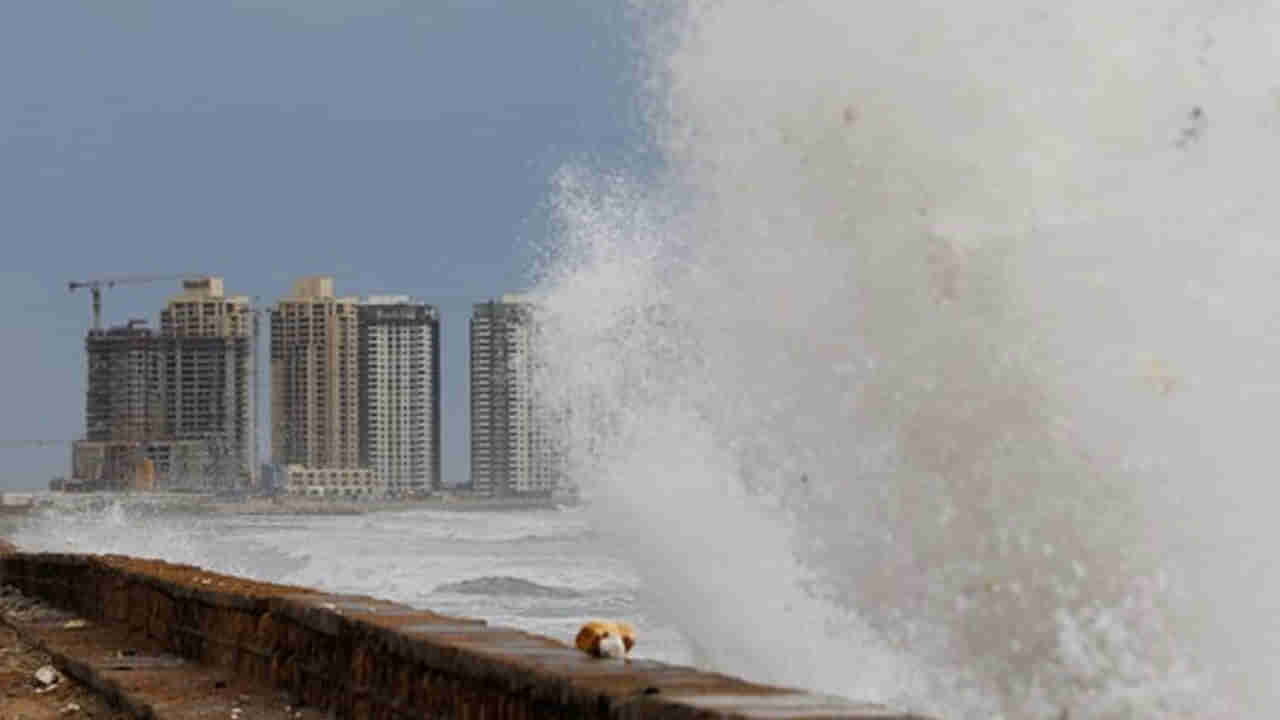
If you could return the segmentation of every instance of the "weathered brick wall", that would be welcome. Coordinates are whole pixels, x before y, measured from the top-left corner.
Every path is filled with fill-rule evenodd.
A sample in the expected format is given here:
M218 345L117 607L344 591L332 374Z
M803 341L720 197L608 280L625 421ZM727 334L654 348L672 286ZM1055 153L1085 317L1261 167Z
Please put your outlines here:
M267 685L287 690L303 703L353 719L444 718L502 720L561 717L662 718L908 718L880 707L748 683L739 679L648 661L596 660L554 640L466 618L450 617L366 597L323 594L310 589L253 582L191 567L117 556L0 553L0 581L94 620L126 624L186 658L223 667Z

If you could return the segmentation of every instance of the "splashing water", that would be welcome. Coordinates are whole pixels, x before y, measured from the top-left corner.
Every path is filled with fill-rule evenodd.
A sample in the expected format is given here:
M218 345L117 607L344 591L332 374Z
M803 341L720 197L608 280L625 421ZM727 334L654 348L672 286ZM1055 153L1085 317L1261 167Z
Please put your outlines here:
M194 516L172 511L163 500L132 496L116 500L86 497L86 502L49 507L22 522L7 533L20 548L36 552L83 552L163 559L172 563L198 566L212 571L278 583L286 571L302 565L306 561L263 544L228 541L226 524L216 515Z
M732 1L665 5L651 25L652 127L666 167L653 183L575 167L562 172L557 200L560 233L539 278L544 401L568 412L566 443L573 475L593 501L593 513L651 588L651 601L695 640L706 664L752 677L887 701L951 717L1271 717L1280 706L1270 681L1280 670L1280 591L1270 442L1280 335L1275 333L1280 205L1269 198L1271 159L1280 147L1280 87L1266 69L1280 66L1280 9L1253 2L911 3Z

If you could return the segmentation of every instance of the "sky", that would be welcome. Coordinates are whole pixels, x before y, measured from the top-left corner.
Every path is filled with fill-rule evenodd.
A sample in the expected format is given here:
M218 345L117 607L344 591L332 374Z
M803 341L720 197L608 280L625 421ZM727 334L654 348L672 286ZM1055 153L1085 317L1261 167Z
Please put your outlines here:
M4 353L0 389L0 489L36 488L69 471L70 441L84 434L84 334L90 323L90 295L68 292L67 282L124 274L206 273L224 276L228 294L255 296L264 306L289 293L296 276L332 274L340 295L406 293L442 308L443 464L446 484L467 480L467 324L471 303L527 287L536 247L547 239L554 174L567 163L602 168L645 165L632 22L624 0L487 1L367 0L241 0L232 2L49 0L6 4L0 13L0 311ZM177 281L114 288L104 292L104 322L114 324L141 316L156 324L159 311L177 288Z

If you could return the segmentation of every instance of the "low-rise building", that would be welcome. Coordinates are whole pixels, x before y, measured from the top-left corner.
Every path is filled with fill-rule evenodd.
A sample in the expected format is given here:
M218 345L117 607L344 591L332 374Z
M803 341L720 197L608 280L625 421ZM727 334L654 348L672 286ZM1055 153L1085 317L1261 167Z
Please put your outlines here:
M211 459L206 442L187 440L112 441L80 440L73 444L71 480L63 485L65 489L100 491L208 490L210 486L206 479L211 471Z
M284 467L285 490L288 495L319 498L369 500L387 497L387 487L385 481L380 481L374 472L368 468L316 468L293 464Z

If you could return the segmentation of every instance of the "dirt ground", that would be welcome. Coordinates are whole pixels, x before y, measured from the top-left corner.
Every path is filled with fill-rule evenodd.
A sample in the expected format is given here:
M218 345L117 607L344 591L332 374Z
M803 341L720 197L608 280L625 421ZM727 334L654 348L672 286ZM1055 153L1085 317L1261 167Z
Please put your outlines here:
M39 692L44 687L35 678L37 670L51 664L51 657L22 641L13 628L0 622L0 720L32 720L93 718L97 720L124 720L128 715L113 708L94 692L59 672L57 682L47 690ZM0 612L15 610L23 601L3 587L6 592L0 592ZM0 537L0 553L14 552L17 548Z
M97 695L72 679L59 673L59 680L48 692L38 692L41 686L35 678L36 670L50 663L50 658L38 650L23 643L12 628L0 623L0 720L73 720L90 717L96 720L125 720L129 715L113 708Z

